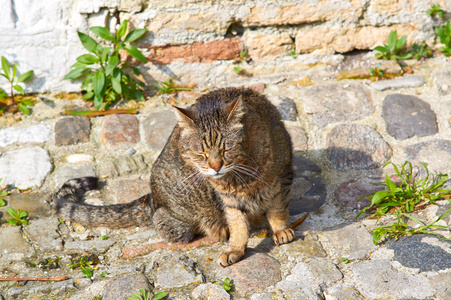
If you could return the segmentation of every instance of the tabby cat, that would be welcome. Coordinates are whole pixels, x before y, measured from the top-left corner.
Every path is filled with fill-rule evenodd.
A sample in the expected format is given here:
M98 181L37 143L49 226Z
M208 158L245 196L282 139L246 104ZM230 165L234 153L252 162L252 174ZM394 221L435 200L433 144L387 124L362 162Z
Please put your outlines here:
M53 196L57 216L89 227L104 226L113 228L152 225L167 241L188 242L196 235L207 235L217 240L225 240L229 237L228 247L219 254L217 261L223 267L233 264L243 257L248 240L250 224L265 215L273 233L273 239L276 245L291 242L295 237L293 230L288 227L288 206L293 175L291 141L277 110L264 96L250 89L240 88L230 88L213 91L202 96L189 108L175 108L178 121L167 143L151 170L151 193L130 203L107 206L94 206L83 203L83 195L86 191L97 188L97 180L94 176L70 180Z

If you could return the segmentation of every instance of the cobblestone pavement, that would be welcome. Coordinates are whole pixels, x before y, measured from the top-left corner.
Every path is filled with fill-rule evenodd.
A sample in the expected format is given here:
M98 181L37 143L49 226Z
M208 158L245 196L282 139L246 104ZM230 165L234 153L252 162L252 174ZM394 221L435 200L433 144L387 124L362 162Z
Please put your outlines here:
M50 94L38 95L39 100L31 116L9 126L10 118L3 118L0 133L0 176L2 185L8 185L11 193L5 197L8 206L30 212L29 226L13 227L6 223L6 207L0 208L0 278L49 278L67 276L63 281L0 282L0 293L4 299L101 299L124 299L143 287L153 294L164 290L170 299L451 299L451 243L430 235L409 236L377 246L372 243L371 229L375 227L375 219L355 217L367 203L357 201L361 196L377 190L378 186L370 185L394 171L389 167L381 168L388 161L398 164L408 160L419 166L419 162L425 162L433 172L451 173L451 61L443 57L437 57L413 66L415 74L391 80L372 82L365 79L336 81L336 76L360 68L367 69L368 56L343 57L334 64L315 63L307 70L274 76L277 80L261 79L267 84L257 84L260 78L244 78L240 84L249 85L265 94L280 110L293 139L296 156L294 162L296 173L290 206L291 222L310 212L305 221L296 228L297 238L294 242L278 247L274 246L266 231L256 230L249 241L246 257L240 262L227 268L218 267L215 261L217 253L226 245L203 238L190 244L164 243L152 228L136 228L128 230L86 229L74 224L65 224L53 216L48 202L50 193L71 177L100 176L104 182L103 188L89 195L87 201L94 204L124 203L149 192L149 170L175 124L175 118L163 96L157 96L142 105L138 115L114 115L92 118L62 116L61 110L83 103ZM439 201L437 206L426 207L417 217L423 220L434 220L451 206L447 201ZM93 263L92 278L88 279L80 269L71 270L67 265L82 254ZM233 290L229 293L212 281L221 282L227 277L233 280ZM189 103L196 93L181 93L181 103ZM449 216L438 223L451 225Z

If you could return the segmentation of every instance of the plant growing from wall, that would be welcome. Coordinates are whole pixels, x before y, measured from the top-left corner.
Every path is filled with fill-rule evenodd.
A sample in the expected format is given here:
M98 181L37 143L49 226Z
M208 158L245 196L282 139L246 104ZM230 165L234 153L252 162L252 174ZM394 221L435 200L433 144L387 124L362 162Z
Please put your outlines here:
M3 73L0 73L0 76L3 76L9 82L10 86L10 94L11 100L4 106L0 108L0 115L7 107L9 111L14 112L18 110L27 115L30 115L29 107L34 106L33 102L29 100L15 99L14 91L18 92L24 96L24 89L20 84L25 82L31 78L33 74L32 70L23 73L16 78L17 72L17 63L11 66L5 57L1 56L1 62ZM0 99L1 99L7 96L7 93L0 88Z
M451 56L451 24L448 20L447 22L444 26L436 27L435 30L436 35L439 37L440 41L443 46L439 50L445 54L443 55L450 56Z
M136 41L146 33L147 29L138 29L130 31L127 35L125 35L129 21L124 21L120 26L115 34L111 33L107 28L98 26L92 27L89 29L99 37L103 39L108 46L103 46L87 35L81 32L77 32L83 47L91 53L79 56L76 63L71 66L72 70L63 78L67 80L79 78L86 74L86 76L80 88L87 90L82 99L93 100L95 107L99 110L103 108L105 110L113 103L125 98L143 100L144 98L142 90L144 83L139 82L128 73L131 71L136 75L142 74L137 68L130 65L121 58L120 51L124 50L133 57L146 64L146 59L140 51L130 43Z
M398 39L398 35L396 30L390 32L388 38L387 43L382 46L378 46L373 49L379 52L375 54L376 59L380 59L391 60L396 61L401 68L402 72L405 73L405 71L400 61L401 60L408 59L412 57L412 53L406 53L405 43L406 45L407 36L403 36Z
M432 4L430 9L428 10L427 14L432 17L437 17L437 16L441 18L443 17L444 12L439 4Z

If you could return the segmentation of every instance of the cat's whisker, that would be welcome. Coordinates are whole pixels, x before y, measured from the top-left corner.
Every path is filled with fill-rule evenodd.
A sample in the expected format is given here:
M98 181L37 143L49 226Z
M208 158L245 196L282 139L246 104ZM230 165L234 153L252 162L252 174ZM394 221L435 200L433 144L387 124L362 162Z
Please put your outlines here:
M238 172L233 170L231 170L231 173L235 175L239 180L242 184L246 186L249 191L250 188L249 186L242 176L240 176Z
M247 166L239 164L237 165L236 165L234 169L243 174L251 177L269 186L269 184L265 182L261 174L256 169L252 170Z
M205 176L205 175L202 174L202 172L198 172L198 173L195 177L194 181L191 184L190 188L187 193L186 196L190 195L190 194L194 189L194 188L199 186L203 184Z
M174 191L178 193L181 193L185 191L188 185L191 185L194 181L196 177L200 172L197 170L196 170L190 174L182 180L174 187Z

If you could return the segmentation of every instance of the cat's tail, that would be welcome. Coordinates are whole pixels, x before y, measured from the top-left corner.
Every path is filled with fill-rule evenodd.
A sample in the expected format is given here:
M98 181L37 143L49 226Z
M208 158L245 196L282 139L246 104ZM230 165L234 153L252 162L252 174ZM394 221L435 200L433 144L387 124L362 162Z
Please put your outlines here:
M87 204L83 202L85 192L98 188L98 178L94 177L84 177L82 178L72 179L68 181L52 196L52 200L57 216L65 220L75 222L87 227L96 227L123 228L137 226L147 226L152 224L152 217L154 210L151 195L148 194L140 198L129 203L105 206L98 206Z

